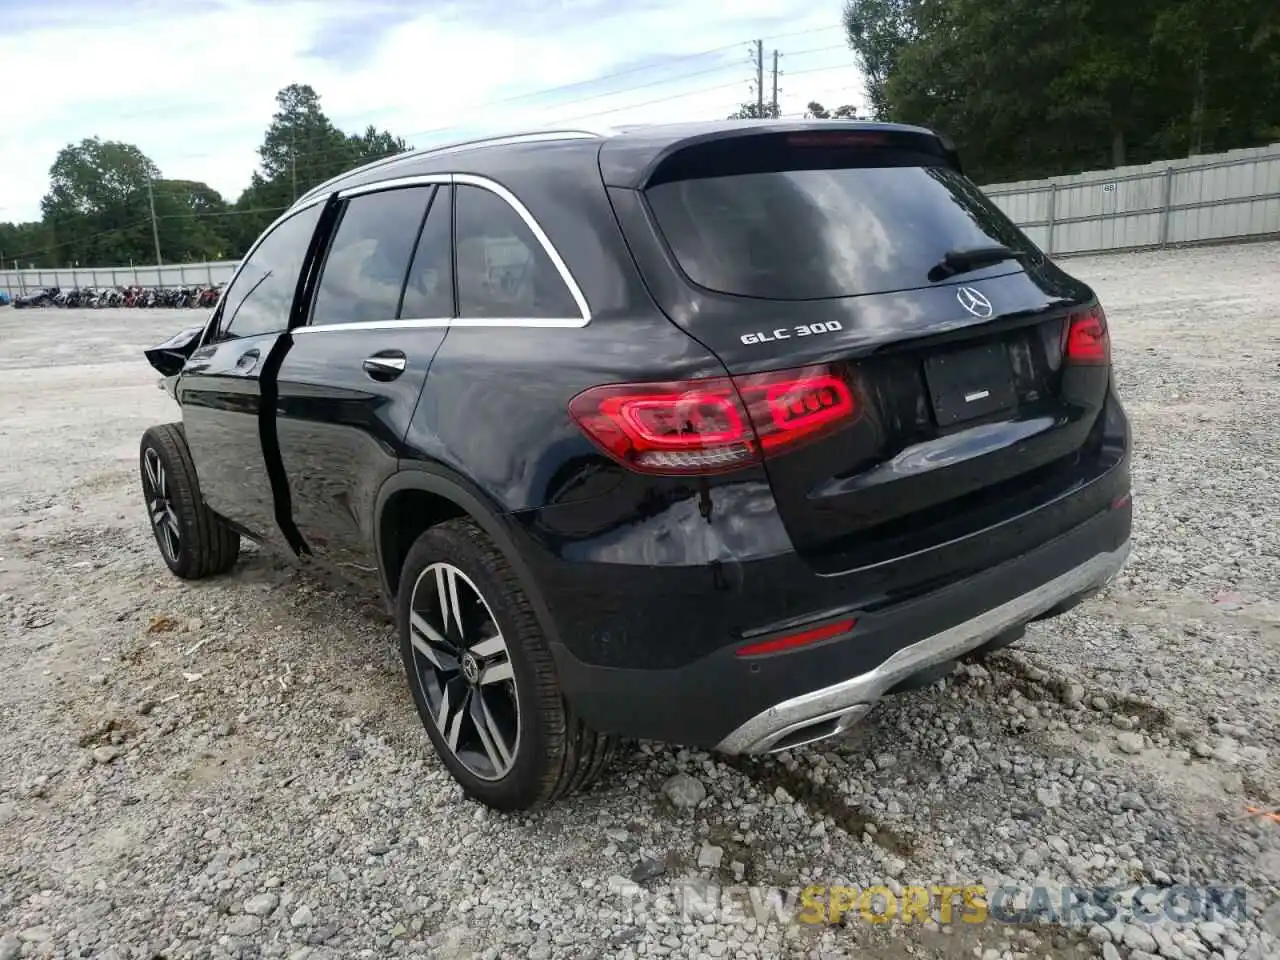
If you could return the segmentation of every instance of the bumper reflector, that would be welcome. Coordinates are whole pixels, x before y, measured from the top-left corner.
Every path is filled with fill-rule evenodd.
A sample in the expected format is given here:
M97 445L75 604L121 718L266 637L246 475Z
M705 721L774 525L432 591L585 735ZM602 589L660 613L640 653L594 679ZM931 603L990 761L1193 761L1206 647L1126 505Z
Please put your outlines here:
M738 657L749 657L777 653L792 650L802 646L826 640L852 631L857 621L851 618L808 629L803 631L745 645L736 651Z

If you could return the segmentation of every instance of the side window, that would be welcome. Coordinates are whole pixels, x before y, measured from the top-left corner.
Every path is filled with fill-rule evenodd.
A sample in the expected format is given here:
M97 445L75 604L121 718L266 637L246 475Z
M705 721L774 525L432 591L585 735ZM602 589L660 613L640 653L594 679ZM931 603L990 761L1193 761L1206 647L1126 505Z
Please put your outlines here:
M516 211L500 197L485 189L470 185L456 185L455 190L455 235L458 311L461 318L573 318L582 315L560 274L542 246Z
M394 320L417 236L435 187L428 186L383 191L354 197L347 201L326 257L318 286L310 323L315 325Z
M314 204L278 225L261 243L246 262L226 293L220 327L221 337L242 338L286 330L299 276L315 228L324 204Z
M450 187L441 187L436 193L420 235L412 263L409 270L399 317L422 319L451 318L454 314L452 263L452 192Z

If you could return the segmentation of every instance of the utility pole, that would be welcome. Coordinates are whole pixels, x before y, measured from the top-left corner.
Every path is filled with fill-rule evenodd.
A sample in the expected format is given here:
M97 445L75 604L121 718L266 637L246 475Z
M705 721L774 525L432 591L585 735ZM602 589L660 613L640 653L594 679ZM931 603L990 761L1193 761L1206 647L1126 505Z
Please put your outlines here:
M159 237L158 232L158 224L155 207L152 177L148 172L148 177L147 188L153 237L155 249L156 263L157 267L162 266L162 262Z
M290 155L293 198L296 203L298 197L296 157L296 133L291 128L290 135Z
M757 93L757 118L764 118L764 71L763 44L762 40L756 40L756 55L757 77L756 83Z
M772 84L772 116L776 118L780 117L780 112L778 100L778 81L779 73L778 69L779 59L779 52L775 49L773 53Z

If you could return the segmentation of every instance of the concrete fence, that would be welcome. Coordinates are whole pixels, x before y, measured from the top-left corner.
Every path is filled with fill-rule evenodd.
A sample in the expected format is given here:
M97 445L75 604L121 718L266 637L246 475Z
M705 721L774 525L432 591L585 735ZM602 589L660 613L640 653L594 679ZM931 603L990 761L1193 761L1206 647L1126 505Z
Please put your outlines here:
M1159 247L1280 235L1280 145L1269 146L1047 179L989 185L983 190L1046 252L1057 255ZM227 282L235 271L236 261L178 265L128 267L0 270L0 288L14 295L47 287L189 286Z
M49 287L58 287L65 290L77 287L112 288L121 286L164 287L189 287L227 282L231 279L238 262L234 261L214 262L177 265L154 266L41 269L31 269L0 271L0 289L7 290L12 296Z

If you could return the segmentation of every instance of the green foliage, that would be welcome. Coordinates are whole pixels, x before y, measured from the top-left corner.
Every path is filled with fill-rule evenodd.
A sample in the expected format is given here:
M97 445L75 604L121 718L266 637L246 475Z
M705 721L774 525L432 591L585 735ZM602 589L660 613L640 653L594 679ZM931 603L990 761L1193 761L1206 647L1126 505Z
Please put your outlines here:
M882 119L888 111L886 85L895 68L900 51L917 37L916 22L921 15L919 7L929 5L923 0L846 0L843 17L847 38L866 79L868 96L875 116Z
M855 106L846 104L829 111L820 102L810 101L806 109L806 117L814 119L859 119Z
M1280 7L1272 0L1238 0L1226 9L1213 0L911 0L846 0L844 19L848 41L867 77L868 97L877 118L916 123L941 130L954 140L969 172L980 182L1024 179L1269 143L1280 133Z
M758 102L750 101L740 105L739 109L729 115L727 119L777 119L780 115L780 109L770 101L764 101L763 110Z
M272 220L306 190L349 169L409 149L403 139L369 125L362 133L348 134L338 129L322 111L318 94L308 85L292 84L276 94L277 109L258 149L260 163L243 194L232 205L206 183L164 179L155 164L134 145L91 138L61 149L50 170L50 189L42 201L42 221L22 224L0 223L0 258L10 267L16 258L24 266L53 267L74 265L111 266L154 263L155 255L150 206L153 197L163 262L193 262L238 258Z

